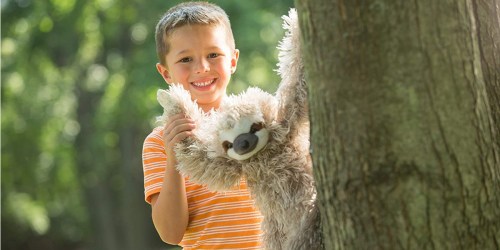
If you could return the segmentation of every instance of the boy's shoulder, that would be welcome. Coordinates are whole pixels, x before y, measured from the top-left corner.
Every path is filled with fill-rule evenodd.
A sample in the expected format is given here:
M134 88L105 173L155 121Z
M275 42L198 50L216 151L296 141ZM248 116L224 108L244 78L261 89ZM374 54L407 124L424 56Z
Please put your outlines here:
M153 128L153 130L149 133L145 139L145 143L148 142L159 143L163 143L163 126L160 126Z

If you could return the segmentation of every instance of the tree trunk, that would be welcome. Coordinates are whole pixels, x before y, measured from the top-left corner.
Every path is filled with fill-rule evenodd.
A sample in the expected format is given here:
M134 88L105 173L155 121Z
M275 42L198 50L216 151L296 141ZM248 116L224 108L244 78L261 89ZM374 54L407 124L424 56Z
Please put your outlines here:
M484 75L484 79L488 98L491 108L494 124L500 124L500 51L500 0L494 1L480 1L473 5L477 22L477 30L479 34L479 47L481 54L482 71ZM497 147L500 147L500 126L496 126L496 139Z
M500 5L498 1L451 0L433 1L352 1L296 0L302 32L306 70L308 78L311 126L311 145L322 215L326 249L500 249L500 44Z

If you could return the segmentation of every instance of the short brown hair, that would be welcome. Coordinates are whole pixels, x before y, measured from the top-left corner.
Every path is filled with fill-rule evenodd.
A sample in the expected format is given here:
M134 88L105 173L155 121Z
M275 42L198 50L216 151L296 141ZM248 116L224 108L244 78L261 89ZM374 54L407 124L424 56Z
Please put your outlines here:
M199 24L204 25L221 25L225 28L228 40L228 43L233 50L235 48L235 44L228 16L223 9L216 5L206 2L183 2L171 8L165 13L157 24L155 33L157 54L159 60L162 65L166 66L166 61L165 57L169 51L169 45L167 41L168 36L172 33L174 29L187 25Z

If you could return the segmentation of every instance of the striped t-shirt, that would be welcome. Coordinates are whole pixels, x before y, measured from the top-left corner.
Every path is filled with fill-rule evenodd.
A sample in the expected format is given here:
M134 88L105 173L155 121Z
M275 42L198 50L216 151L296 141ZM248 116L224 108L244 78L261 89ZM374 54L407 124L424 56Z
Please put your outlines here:
M205 187L191 182L186 177L185 182L188 203L189 219L188 227L180 244L184 249L261 249L262 232L260 227L262 219L261 215L254 205L246 186L246 182L242 180L239 187L231 191L221 193L211 192ZM162 139L163 129L159 127L153 130L147 137L144 142L142 155L143 161L145 196L145 200L150 204L152 195L160 192L161 190L166 162L166 156Z

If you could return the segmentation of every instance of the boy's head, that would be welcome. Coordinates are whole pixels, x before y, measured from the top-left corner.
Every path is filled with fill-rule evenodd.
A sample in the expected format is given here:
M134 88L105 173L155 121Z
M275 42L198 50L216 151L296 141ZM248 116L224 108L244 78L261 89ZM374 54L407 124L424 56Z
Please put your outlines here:
M226 93L226 88L229 82L231 75L235 71L239 55L239 51L235 48L235 44L228 17L220 7L206 2L186 2L175 6L168 10L158 23L156 30L157 51L160 62L156 66L158 71L168 84L180 84L191 93L192 100L197 100L199 106L206 111L219 106Z
M203 25L220 26L225 29L228 46L229 45L234 51L235 47L235 43L229 19L225 11L218 6L207 2L184 2L173 7L164 14L156 26L156 32L155 36L157 53L160 64L166 66L166 56L170 48L170 44L168 43L168 39L175 29L187 25Z

